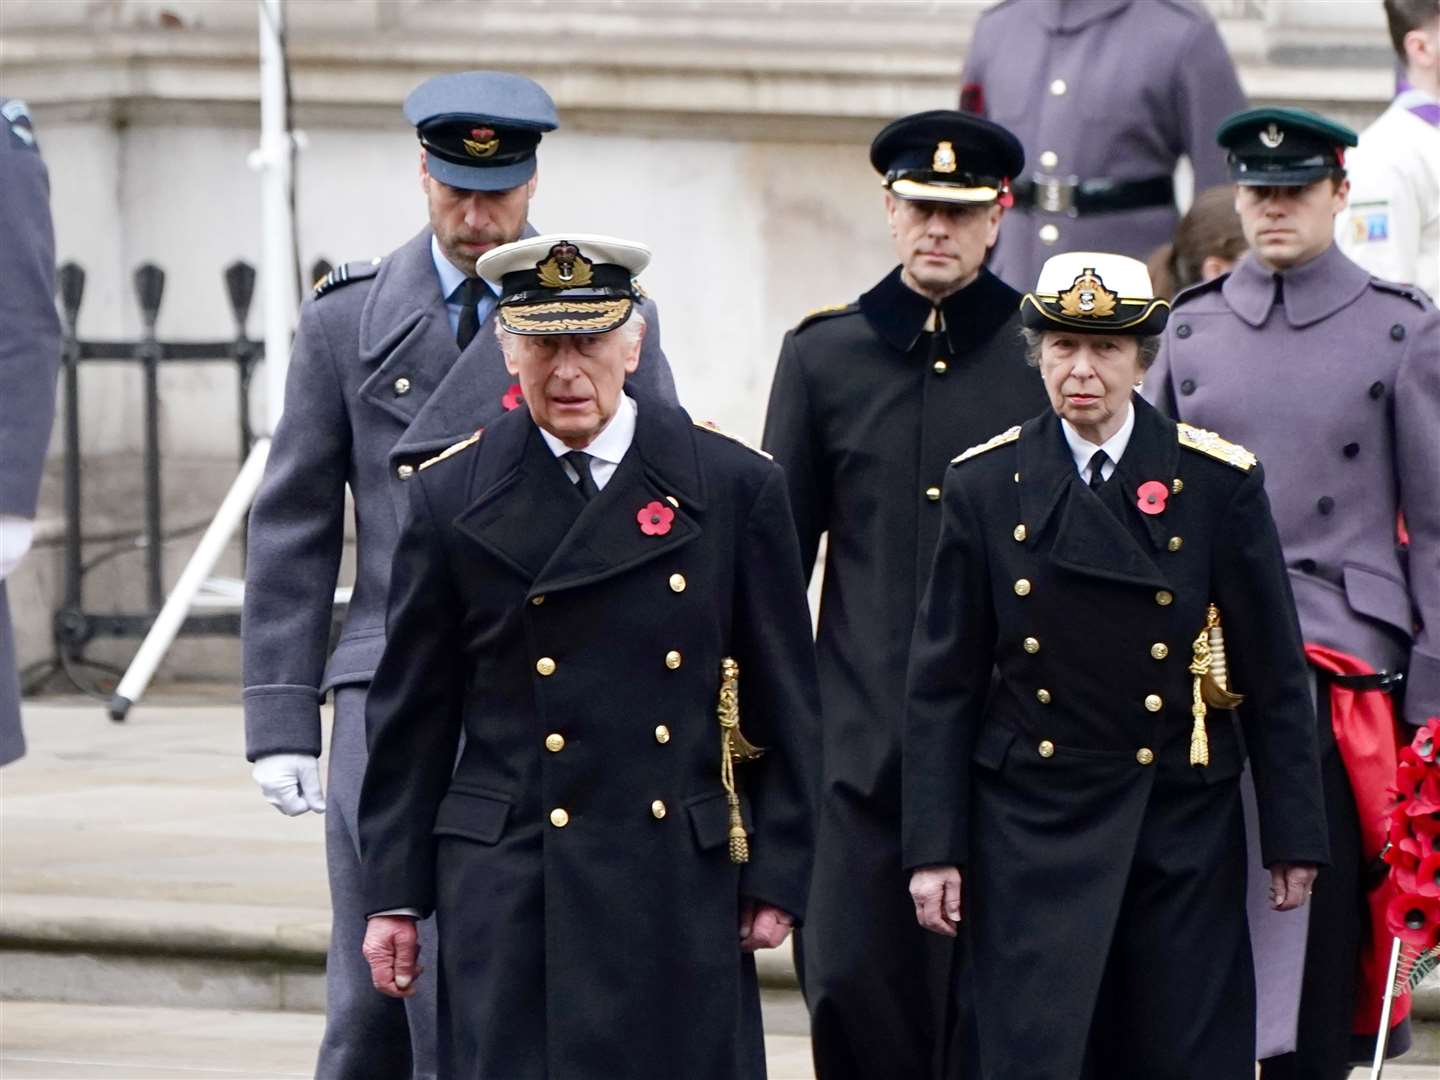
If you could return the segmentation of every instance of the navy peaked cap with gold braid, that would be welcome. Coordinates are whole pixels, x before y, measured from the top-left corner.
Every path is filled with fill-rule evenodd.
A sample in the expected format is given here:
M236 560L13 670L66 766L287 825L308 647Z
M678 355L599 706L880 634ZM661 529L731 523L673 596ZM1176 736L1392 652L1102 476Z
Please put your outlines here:
M931 110L897 119L882 129L871 144L870 163L884 178L885 186L897 197L909 200L981 204L989 204L1008 196L1010 181L1024 170L1024 151L1018 139L1007 129L987 119L954 110Z
M645 245L607 236L573 233L530 237L493 249L477 259L477 273L499 293L498 318L504 329L523 335L607 333L626 322L641 295L635 277L649 264L651 252Z
M1096 334L1148 336L1160 334L1166 323L1171 304L1156 296L1145 264L1130 257L1100 252L1068 252L1050 257L1042 267L1035 288L1021 299L1021 321L1025 327L1038 331L1065 329Z

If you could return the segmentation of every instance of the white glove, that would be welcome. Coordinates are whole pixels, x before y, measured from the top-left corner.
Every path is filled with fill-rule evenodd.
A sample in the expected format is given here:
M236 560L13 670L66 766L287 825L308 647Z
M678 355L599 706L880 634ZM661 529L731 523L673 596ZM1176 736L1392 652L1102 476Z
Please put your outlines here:
M262 756L253 764L252 777L259 786L266 801L288 816L297 816L309 810L323 814L325 810L324 795L321 784L318 759L308 755L289 753Z
M33 523L31 519L14 515L0 514L0 582L4 581L15 568L31 547L33 536Z

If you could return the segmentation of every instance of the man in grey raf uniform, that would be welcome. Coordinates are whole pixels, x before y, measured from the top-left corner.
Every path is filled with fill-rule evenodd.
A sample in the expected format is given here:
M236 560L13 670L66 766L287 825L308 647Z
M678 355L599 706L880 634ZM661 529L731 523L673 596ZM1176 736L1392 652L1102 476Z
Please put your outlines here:
M818 1078L922 1080L958 1065L950 991L955 944L924 933L913 921L900 860L900 733L908 644L939 531L940 484L951 456L1003 425L1018 423L1045 406L1042 384L1025 362L1019 331L1019 295L983 267L1001 226L1008 180L1023 168L1024 155L1015 137L995 123L951 110L933 110L895 120L873 139L870 162L884 178L886 211L900 264L854 303L812 313L784 338L764 429L765 446L785 469L807 577L813 570L822 534L829 534L817 642L824 700L823 772L814 887L799 950Z
M1178 218L1171 175L1182 155L1192 162L1195 192L1225 181L1224 159L1211 139L1219 120L1247 105L1232 63L1211 17L1194 0L1005 0L987 10L977 24L962 74L961 108L1001 123L1017 135L1034 170L1015 184L1015 208L989 266L1015 288L1031 288L1045 259L1059 252L1101 250L1146 259L1155 248L1171 239Z
M42 467L54 414L56 372L60 361L60 325L54 299L54 239L50 213L48 175L37 144L24 101L0 98L0 431L0 766L22 757L25 751L15 657L5 580L30 547Z
M358 807L368 925L364 948L377 989L399 997L439 981L442 1075L500 1080L763 1080L766 1067L753 951L778 946L804 910L811 859L811 756L818 706L810 622L782 469L733 439L693 424L683 409L623 385L638 362L645 323L637 313L631 281L650 256L644 246L600 236L564 234L528 239L487 254L479 270L503 289L499 312L507 366L523 387L526 404L428 462L410 487L412 509L395 555L388 641L366 705L370 758ZM434 909L442 929L438 961L416 979L414 918Z
M495 295L474 273L476 257L523 235L536 178L536 146L557 123L553 101L535 82L509 73L470 72L433 77L410 94L404 108L421 141L420 174L431 224L385 259L342 266L323 281L301 312L288 377L285 408L250 520L243 641L247 753L266 799L286 814L326 811L317 761L321 746L319 705L327 691L335 691L326 835L333 918L327 969L327 1025L316 1074L324 1078L411 1076L434 1074L434 999L428 992L404 1004L375 993L359 951L365 927L359 894L355 809L365 760L363 717L365 693L385 642L385 605L391 561L407 502L407 487L420 460L522 403L492 332ZM339 643L327 661L333 594L342 550L346 485L356 506L357 564L354 590ZM673 397L673 383L659 346L653 305L647 308L646 361L636 380L661 397Z
M1306 949L1303 925L1290 932L1256 911L1265 889L1252 885L1252 928L1260 970L1284 973L1261 985L1260 1035L1265 1078L1333 1080L1347 1075L1351 1030L1373 1039L1385 969L1390 934L1367 930L1369 869L1384 843L1380 823L1394 768L1359 768L1374 753L1355 754L1355 716L1374 716L1374 726L1358 734L1366 748L1393 746L1394 693L1404 679L1403 718L1416 725L1440 711L1440 316L1418 288L1376 279L1334 247L1334 220L1346 205L1345 147L1356 145L1355 132L1314 113L1293 109L1258 109L1231 117L1219 129L1218 142L1229 150L1236 204L1251 249L1232 272L1179 294L1156 367L1146 380L1146 395L1175 417L1241 441L1260 455L1314 678L1332 863L1317 878ZM1375 976L1356 988L1357 954ZM1289 958L1288 971L1267 957ZM1345 707L1331 709L1338 692Z

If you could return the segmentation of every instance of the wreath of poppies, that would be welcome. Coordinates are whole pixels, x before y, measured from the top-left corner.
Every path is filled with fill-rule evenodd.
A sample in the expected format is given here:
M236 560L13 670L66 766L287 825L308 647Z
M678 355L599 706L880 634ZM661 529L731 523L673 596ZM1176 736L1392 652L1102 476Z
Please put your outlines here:
M1399 750L1395 787L1391 791L1387 846L1382 855L1398 893L1387 906L1388 930L1402 942L1395 992L1400 995L1413 991L1430 972L1440 967L1440 717L1433 717L1417 731L1411 743Z

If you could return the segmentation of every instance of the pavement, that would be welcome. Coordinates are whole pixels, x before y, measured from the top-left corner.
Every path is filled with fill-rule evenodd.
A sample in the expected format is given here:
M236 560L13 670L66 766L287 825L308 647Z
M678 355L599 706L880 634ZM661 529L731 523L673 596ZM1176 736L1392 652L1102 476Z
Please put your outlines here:
M126 724L112 724L102 703L80 698L26 703L27 758L0 770L0 1080L119 1078L309 1077L323 1022L323 962L329 922L320 817L285 818L262 801L244 761L241 714L233 687L160 688L131 710ZM795 990L788 950L761 955L771 1080L812 1080L805 1010ZM1388 1080L1434 1080L1435 1068L1401 1063L1385 1069Z

